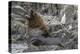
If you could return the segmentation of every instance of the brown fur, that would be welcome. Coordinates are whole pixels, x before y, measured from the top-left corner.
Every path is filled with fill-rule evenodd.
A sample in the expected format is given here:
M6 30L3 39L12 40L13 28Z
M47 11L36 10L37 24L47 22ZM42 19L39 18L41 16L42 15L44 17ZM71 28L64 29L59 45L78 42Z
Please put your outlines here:
M43 20L41 16L38 15L35 11L31 10L30 17L26 16L26 17L28 21L28 33L29 37L32 36L30 31L32 30L30 29L34 29L37 28L43 31L43 32L42 36L47 37L48 37L47 33L48 35L48 27L45 25ZM38 45L34 43L32 43L35 45ZM28 46L31 47L31 44ZM37 39L37 41L38 41L38 40Z
M43 20L41 16L36 13L35 11L31 10L29 21L29 25L28 23L29 28L35 29L33 28L38 28L43 31L46 32L48 32L48 27L45 25Z

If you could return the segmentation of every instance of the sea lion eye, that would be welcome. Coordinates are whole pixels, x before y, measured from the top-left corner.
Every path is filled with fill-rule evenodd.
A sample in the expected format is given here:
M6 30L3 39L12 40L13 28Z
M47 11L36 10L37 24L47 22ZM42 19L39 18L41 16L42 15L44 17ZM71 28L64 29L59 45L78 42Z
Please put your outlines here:
M38 14L34 13L34 17L35 16Z

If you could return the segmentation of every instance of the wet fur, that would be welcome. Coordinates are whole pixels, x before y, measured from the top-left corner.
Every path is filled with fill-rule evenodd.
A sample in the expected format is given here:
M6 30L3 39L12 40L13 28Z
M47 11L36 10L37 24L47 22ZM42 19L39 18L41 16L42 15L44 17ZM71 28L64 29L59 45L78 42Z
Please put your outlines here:
M29 25L28 23L29 28L35 29L33 28L38 28L43 31L46 32L48 32L48 27L45 25L43 20L41 16L36 13L35 11L31 10L29 21Z

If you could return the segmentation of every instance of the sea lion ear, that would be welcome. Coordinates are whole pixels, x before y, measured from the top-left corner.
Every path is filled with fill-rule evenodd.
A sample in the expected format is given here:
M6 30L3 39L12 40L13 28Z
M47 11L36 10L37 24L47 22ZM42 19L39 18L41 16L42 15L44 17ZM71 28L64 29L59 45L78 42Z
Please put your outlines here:
M33 14L35 14L34 10L31 10L30 13L30 19L33 19L35 15Z
M34 17L36 14L36 13L33 9L32 11L31 9L30 16Z
M33 12L35 11L31 10L31 14L33 14Z
M34 15L34 10L31 10L30 14L33 15Z

